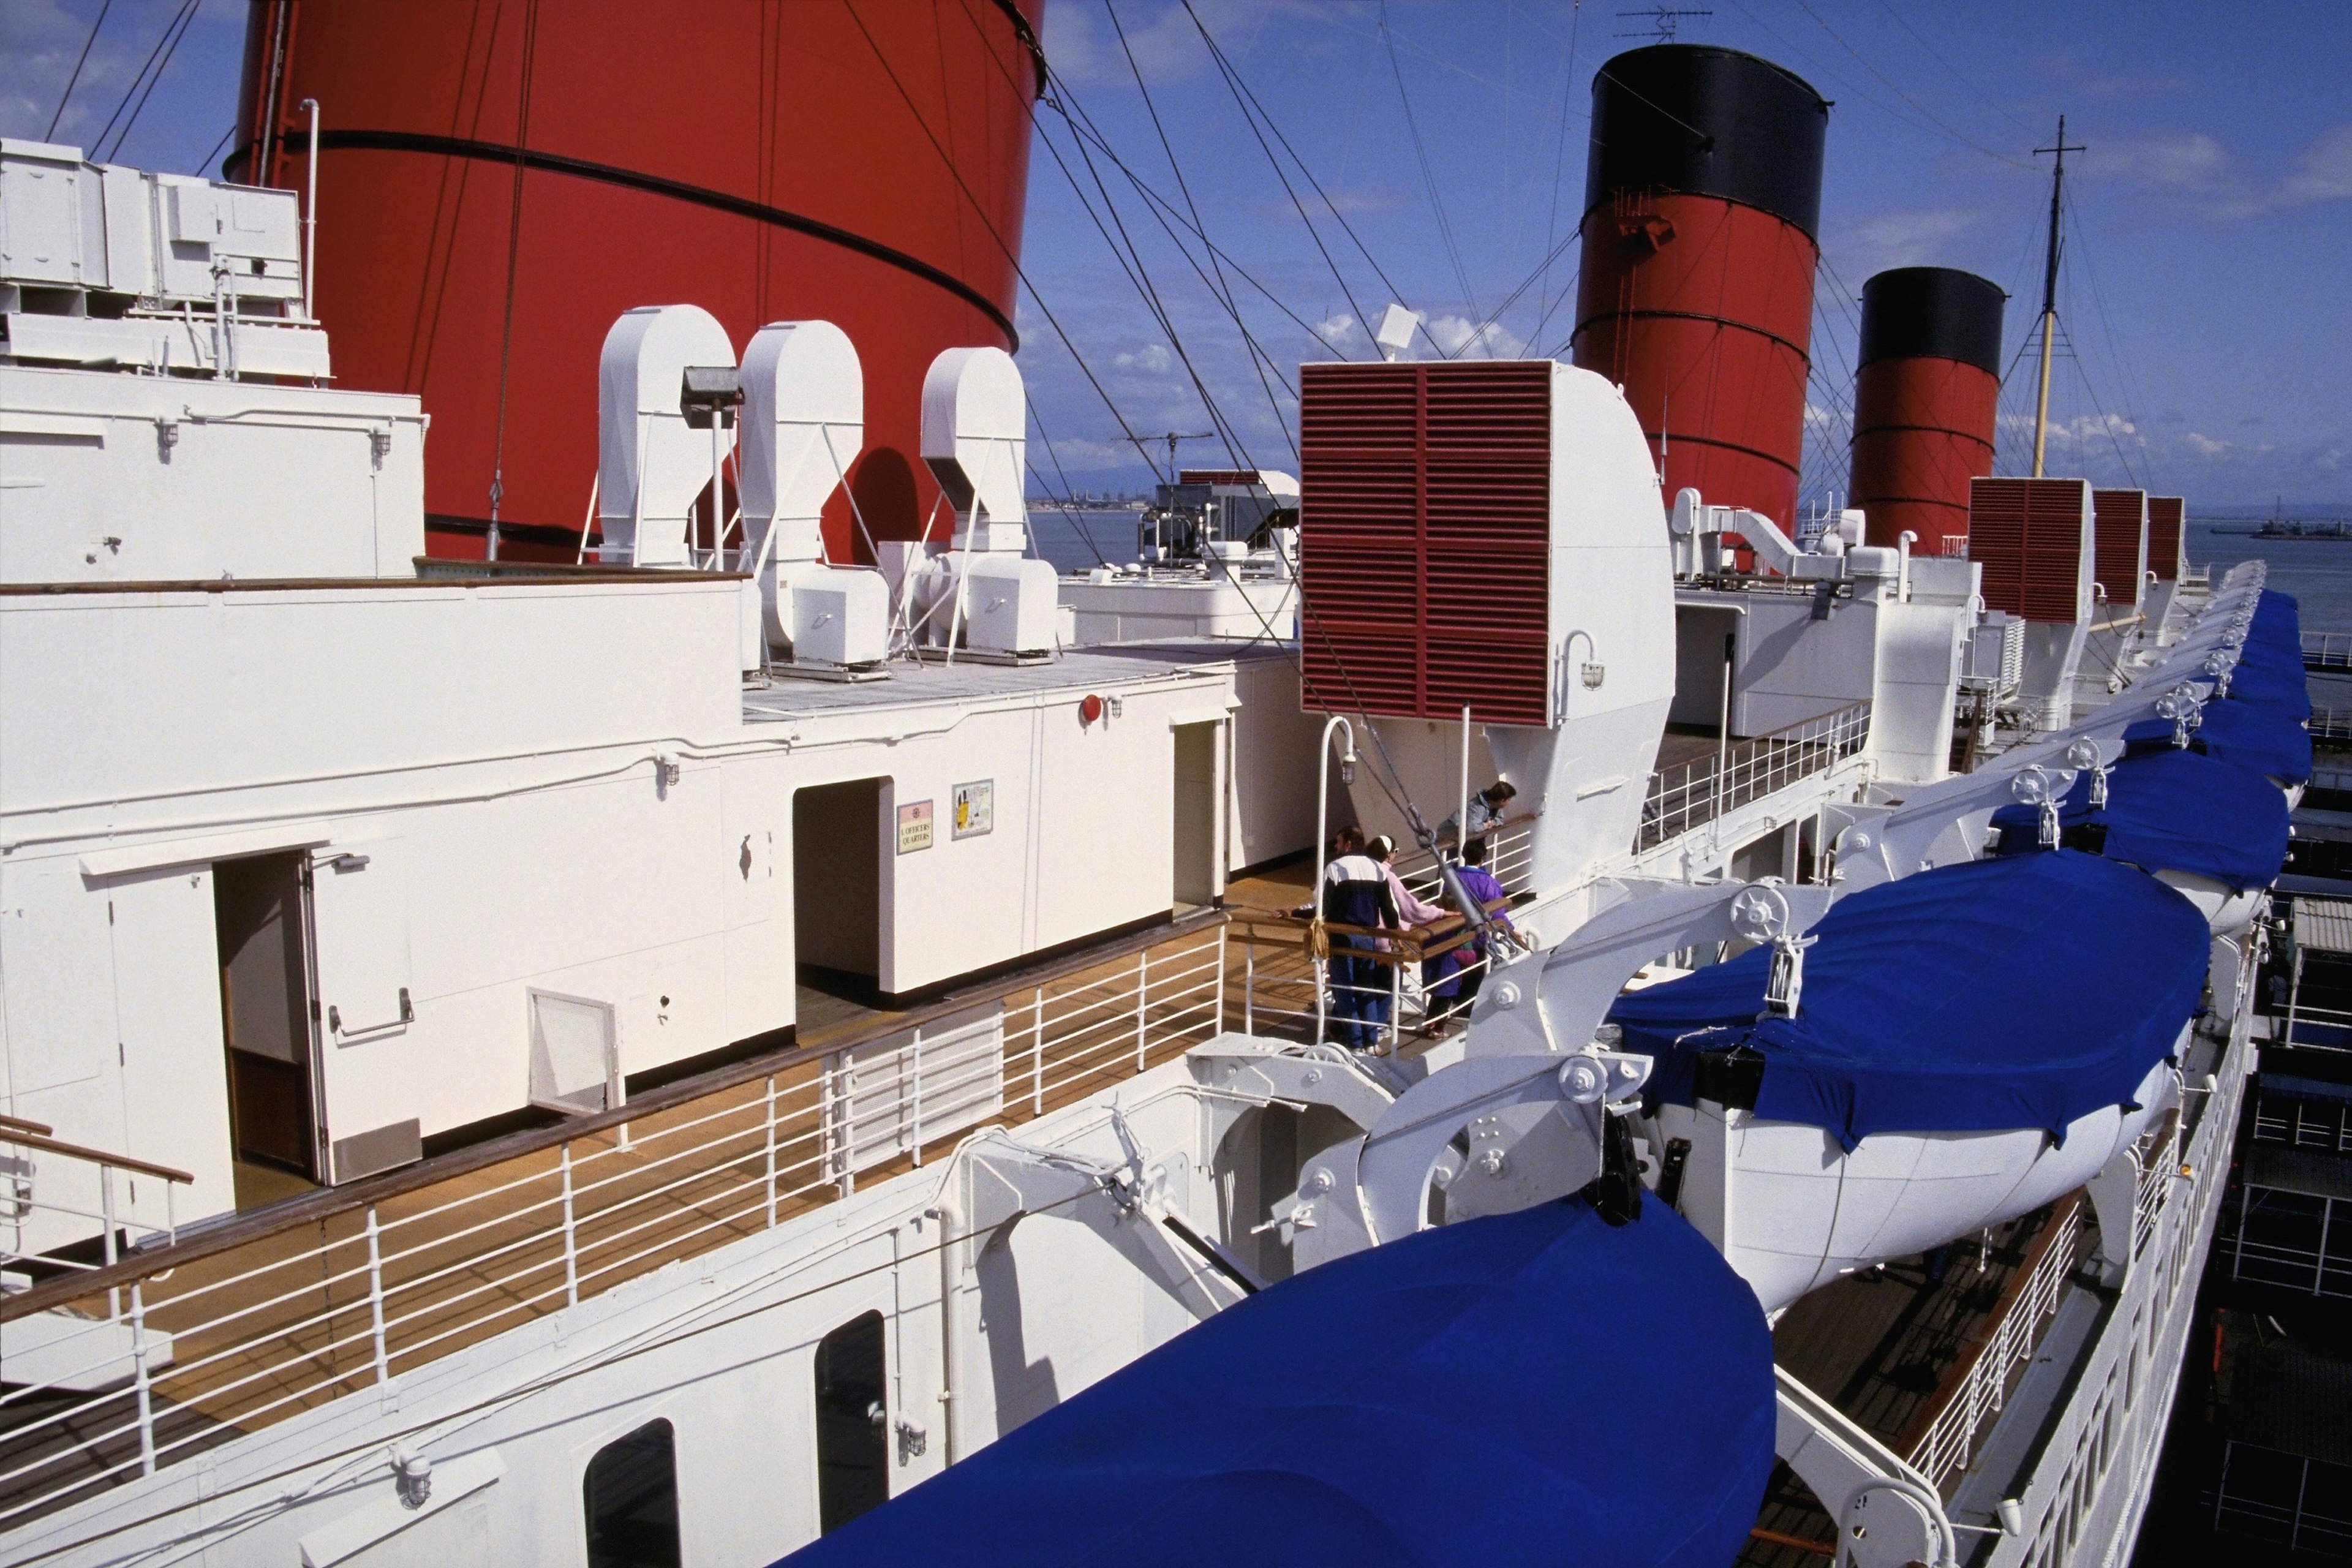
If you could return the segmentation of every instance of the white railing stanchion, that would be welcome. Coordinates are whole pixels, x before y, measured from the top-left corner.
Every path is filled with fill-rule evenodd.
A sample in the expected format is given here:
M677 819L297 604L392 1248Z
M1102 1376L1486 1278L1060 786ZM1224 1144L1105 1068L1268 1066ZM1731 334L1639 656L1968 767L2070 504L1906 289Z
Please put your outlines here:
M1214 1023L1213 1035L1222 1035L1225 1030L1228 927L1221 924L1217 931L1217 961L1216 964Z
M149 1353L144 1326L143 1281L133 1281L130 1288L132 1352L142 1468L142 1475L152 1476L156 1468Z
M923 1032L919 1025L912 1032L912 1037L907 1055L908 1068L911 1078L911 1165L919 1170L922 1163L922 1094L923 1090L922 1062Z
M1045 990L1042 983L1034 988L1033 996L1032 1085L1033 1116L1042 1116L1044 1110L1043 1051L1045 1037Z
M1243 1032L1246 1035L1255 1035L1254 1010L1254 997L1255 976L1254 934L1244 939L1244 965L1243 1011Z
M560 1149L561 1189L561 1218L567 1306L576 1306L579 1300L578 1281L578 1253L575 1212L575 1194L571 1142L567 1140Z
M365 1210L365 1235L368 1257L367 1268L369 1302L375 1380L380 1388L389 1382L389 1377L379 1218L376 1206L371 1203Z
M110 1268L118 1259L117 1246L117 1226L112 1166L101 1164L100 1168L102 1230L101 1238L101 1253L103 1263ZM110 1287L108 1292L109 1320L119 1320L121 1316L120 1290Z
M767 1109L763 1111L767 1120L767 1167L759 1184L767 1188L767 1227L776 1230L776 1073L767 1074Z
M1139 951L1137 971L1135 1016L1136 1059L1137 1071L1140 1073L1147 1069L1147 1037L1146 1033L1148 983L1148 950Z

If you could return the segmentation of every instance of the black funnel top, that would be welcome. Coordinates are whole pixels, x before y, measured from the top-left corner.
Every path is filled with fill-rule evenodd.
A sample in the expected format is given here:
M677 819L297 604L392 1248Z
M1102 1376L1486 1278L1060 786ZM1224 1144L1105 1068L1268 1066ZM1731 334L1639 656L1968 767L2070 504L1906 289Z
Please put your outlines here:
M1997 377L2000 376L2004 291L1986 279L1948 268L1914 267L1884 271L1869 279L1864 288L1859 368L1881 360L1938 356L1972 364Z
M1605 63L1595 78L1585 209L1588 214L1620 192L1653 190L1717 196L1757 206L1817 237L1828 104L1807 82L1775 64L1738 50L1671 43L1628 51Z

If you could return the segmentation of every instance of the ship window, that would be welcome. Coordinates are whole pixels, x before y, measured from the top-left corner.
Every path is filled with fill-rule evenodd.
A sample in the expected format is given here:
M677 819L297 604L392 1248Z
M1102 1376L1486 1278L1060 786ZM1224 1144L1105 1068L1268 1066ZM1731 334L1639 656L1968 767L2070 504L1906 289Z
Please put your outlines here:
M821 1532L831 1533L888 1499L888 1422L885 1382L884 1319L871 1310L834 1330L819 1342L814 1358L815 1425Z
M588 1568L679 1568L681 1558L677 1510L674 1429L667 1420L653 1420L601 1448L589 1462L583 1481Z

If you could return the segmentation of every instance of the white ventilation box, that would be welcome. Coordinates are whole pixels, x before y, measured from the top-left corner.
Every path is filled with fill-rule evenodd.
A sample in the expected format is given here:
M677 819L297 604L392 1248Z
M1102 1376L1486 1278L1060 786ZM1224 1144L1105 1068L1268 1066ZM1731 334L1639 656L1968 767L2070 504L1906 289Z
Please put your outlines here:
M2006 692L2017 690L2023 674L2025 621L2004 612L1991 610L1969 632L1964 656L1962 684L1965 689Z
M964 645L974 649L1004 654L1034 654L1051 652L1057 647L1058 578L1051 563L1031 558L991 554L974 557L967 570Z
M887 658L890 595L881 573L818 567L803 571L790 584L790 639L795 662L844 667L875 666Z

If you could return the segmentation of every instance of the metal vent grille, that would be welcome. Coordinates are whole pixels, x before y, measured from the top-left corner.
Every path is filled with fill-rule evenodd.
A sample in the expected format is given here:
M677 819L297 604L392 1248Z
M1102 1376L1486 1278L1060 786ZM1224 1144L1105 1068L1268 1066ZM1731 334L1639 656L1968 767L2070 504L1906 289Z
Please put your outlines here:
M2099 489L2093 493L2095 536L2094 579L2105 588L2109 606L2119 615L2136 607L2141 598L2145 566L2143 544L2148 528L2148 498L2144 490Z
M2148 548L2147 567L2160 581L2178 582L2181 563L2180 552L2185 517L2185 503L2182 497L2148 497Z
M2092 536L2090 487L2085 480L1977 478L1971 482L1969 555L1983 566L1982 590L1986 606L2036 621L2071 623L2082 618L2082 563Z
M1465 704L1480 721L1539 726L1549 721L1549 563L1551 363L1542 361L1302 366L1301 535L1303 703L1312 710L1439 719L1457 718Z

